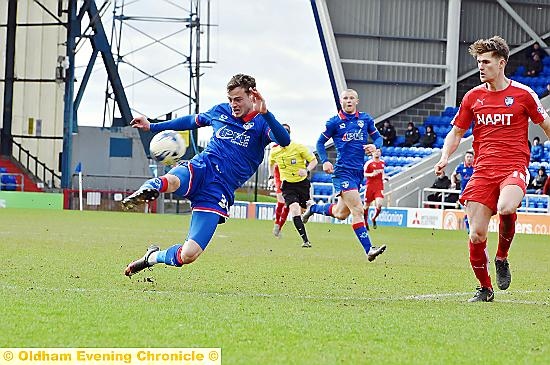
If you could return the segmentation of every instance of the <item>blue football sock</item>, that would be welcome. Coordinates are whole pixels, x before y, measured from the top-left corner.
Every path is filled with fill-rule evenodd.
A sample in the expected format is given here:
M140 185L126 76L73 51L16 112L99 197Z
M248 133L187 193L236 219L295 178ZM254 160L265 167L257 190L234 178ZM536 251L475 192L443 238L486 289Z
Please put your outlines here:
M159 263L163 263L170 266L174 266L178 267L182 266L181 259L178 255L182 246L181 244L175 244L167 249L159 251L157 255L156 261Z
M331 216L330 211L330 207L334 204L330 203L325 203L327 204L316 204L311 206L310 210L314 213L321 214L327 216Z
M362 223L357 223L352 225L352 227L355 233L364 249L366 253L368 253L371 247L371 242L367 231L364 222L360 222Z

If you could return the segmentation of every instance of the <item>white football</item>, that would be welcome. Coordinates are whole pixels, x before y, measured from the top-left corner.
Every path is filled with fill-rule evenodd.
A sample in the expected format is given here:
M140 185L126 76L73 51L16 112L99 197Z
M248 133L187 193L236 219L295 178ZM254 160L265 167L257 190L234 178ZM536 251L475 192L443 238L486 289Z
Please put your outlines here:
M173 130L166 130L161 132L160 132L153 137L150 143L150 153L152 158L161 163L169 166L174 164L181 158L183 157L186 151L186 144L181 134Z

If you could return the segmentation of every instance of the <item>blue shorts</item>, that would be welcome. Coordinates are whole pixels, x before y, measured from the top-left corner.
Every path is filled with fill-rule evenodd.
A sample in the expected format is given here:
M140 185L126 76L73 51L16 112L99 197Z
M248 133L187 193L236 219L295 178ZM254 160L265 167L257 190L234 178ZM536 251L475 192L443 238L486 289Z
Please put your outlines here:
M364 178L362 169L354 170L348 170L350 169L344 171L340 170L335 170L332 179L333 184L335 191L337 195L349 190L355 190L359 191L359 189Z
M220 223L223 223L229 215L229 210L234 201L234 192L229 190L222 181L222 177L213 168L208 159L198 155L191 160L184 162L171 169L168 173L177 176L180 181L180 186L175 192L176 195L184 197L190 200L193 211L212 212L220 216Z

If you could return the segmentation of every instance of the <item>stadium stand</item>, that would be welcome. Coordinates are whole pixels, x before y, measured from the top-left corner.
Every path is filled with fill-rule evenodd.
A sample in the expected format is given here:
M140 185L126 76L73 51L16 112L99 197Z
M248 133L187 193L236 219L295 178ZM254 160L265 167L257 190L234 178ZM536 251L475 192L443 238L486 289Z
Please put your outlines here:
M550 56L547 56L542 59L543 68L541 72L535 77L523 76L525 73L525 66L521 65L517 67L513 75L509 77L514 80L524 84L532 88L539 97L542 97L546 90L546 85L550 83Z

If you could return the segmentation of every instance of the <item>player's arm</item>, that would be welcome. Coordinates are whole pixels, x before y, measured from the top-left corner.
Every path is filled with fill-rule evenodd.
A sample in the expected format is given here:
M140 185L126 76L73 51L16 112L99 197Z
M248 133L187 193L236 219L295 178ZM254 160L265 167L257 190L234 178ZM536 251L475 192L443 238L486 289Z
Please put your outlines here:
M327 173L332 173L333 171L333 165L328 159L327 153L325 147L325 143L330 139L323 133L322 133L319 138L316 144L316 149L319 156L320 161L323 165L323 170Z
M458 174L455 170L451 176L451 189L455 189L457 187L458 181Z
M368 178L376 176L379 173L376 170L372 171L371 170L368 165L369 163L370 162L366 162L366 164L364 166L364 177Z
M189 115L181 117L167 121L156 123L150 123L145 116L139 116L133 119L129 124L134 128L138 128L147 131L157 132L165 130L186 130L195 129L199 127L197 123L197 115Z
M384 139L374 125L374 120L372 120L372 127L369 131L369 135L370 135L373 141L373 144L368 144L364 146L364 149L366 153L371 154L377 149L381 148L383 144Z
M455 152L458 147L460 143L462 138L467 130L460 128L455 125L447 135L445 139L441 154L441 157L438 163L434 166L434 170L436 175L440 175L447 165L449 157Z
M316 167L318 163L317 159L313 156L309 162L308 163L304 172L305 175L302 176L307 176L307 174L311 173Z
M272 161L270 158L269 165L269 170L268 185L268 189L272 190L274 188L275 184L275 179L274 177L276 165L275 161Z
M252 100L254 110L262 114L270 129L269 134L270 139L283 147L287 147L290 143L290 137L288 133L284 127L277 121L275 117L272 113L268 111L265 100L259 91L255 88L250 88L249 90Z

